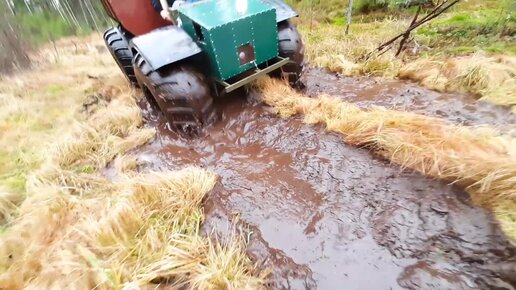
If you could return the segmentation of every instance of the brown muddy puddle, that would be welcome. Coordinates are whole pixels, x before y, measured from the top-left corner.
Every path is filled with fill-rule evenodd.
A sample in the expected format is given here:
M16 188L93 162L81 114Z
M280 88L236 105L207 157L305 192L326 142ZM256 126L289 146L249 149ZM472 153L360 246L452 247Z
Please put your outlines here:
M466 194L453 186L409 172L404 172L382 160L376 160L367 150L345 145L337 134L327 133L318 126L305 125L297 118L284 120L269 112L268 108L244 98L229 97L219 102L222 118L199 138L185 139L165 129L164 119L147 111L145 115L149 125L159 128L155 141L136 152L143 163L141 170L177 169L190 165L202 166L215 172L219 177L219 183L206 199L205 210L207 220L203 230L226 234L238 215L238 226L250 236L249 253L253 259L272 270L269 287L273 289L515 289L505 277L489 269L516 256L516 250L501 233L498 226L487 211L472 206ZM314 92L313 83L309 75L308 92ZM363 90L367 90L367 83L359 82ZM496 114L490 117L494 121L498 120ZM375 99L363 100L375 104Z
M403 111L409 111L431 116L443 118L453 122L468 125L490 125L505 131L516 128L516 114L512 114L509 108L478 100L472 94L456 93L440 93L415 85L412 81L393 80L365 77L350 78L328 73L320 69L309 69L304 76L303 80L307 87L305 94L313 96L323 93L336 96L347 102L352 102L364 107L376 105Z

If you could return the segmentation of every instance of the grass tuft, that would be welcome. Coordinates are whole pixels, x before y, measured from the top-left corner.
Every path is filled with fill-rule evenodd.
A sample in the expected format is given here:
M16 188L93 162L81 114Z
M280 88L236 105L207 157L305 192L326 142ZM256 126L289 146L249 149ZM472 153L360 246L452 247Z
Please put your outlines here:
M442 61L434 59L422 59L404 66L399 73L399 77L415 80L427 87L440 91L458 91L474 93L481 96L481 100L485 100L499 105L516 106L516 57L504 56L487 56L483 54L473 54L468 56L459 57Z

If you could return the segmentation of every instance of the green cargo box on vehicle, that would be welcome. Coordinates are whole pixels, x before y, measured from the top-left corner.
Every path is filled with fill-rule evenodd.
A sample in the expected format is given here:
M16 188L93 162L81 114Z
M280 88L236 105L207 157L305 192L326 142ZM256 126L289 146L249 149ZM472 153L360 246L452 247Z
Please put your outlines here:
M226 80L278 56L278 34L276 22L276 12L273 6L259 0L207 0L183 6L178 9L183 28L198 44L207 55L210 63L212 76L221 80Z

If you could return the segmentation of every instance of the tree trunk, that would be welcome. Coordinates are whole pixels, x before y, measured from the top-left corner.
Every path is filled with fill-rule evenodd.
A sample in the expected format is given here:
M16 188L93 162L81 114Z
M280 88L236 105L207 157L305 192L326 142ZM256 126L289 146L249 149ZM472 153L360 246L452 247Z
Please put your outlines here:
M348 35L349 31L349 26L350 28L352 14L353 0L349 0L348 6L347 17L347 22L345 34Z
M94 25L96 30L98 31L102 31L101 30L98 25L94 14L94 8L90 1L85 1L85 5L87 8L88 12L89 12ZM88 6L89 3L89 8Z
M13 15L15 15L16 14L14 8L13 3L8 0L5 0L6 5L10 10Z

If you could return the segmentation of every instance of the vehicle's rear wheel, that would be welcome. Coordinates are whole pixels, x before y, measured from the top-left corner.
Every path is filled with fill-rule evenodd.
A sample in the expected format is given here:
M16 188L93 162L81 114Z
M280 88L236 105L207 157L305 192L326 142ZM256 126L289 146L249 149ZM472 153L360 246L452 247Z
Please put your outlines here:
M303 71L304 61L304 45L297 29L290 21L286 20L281 22L278 24L279 56L287 58L291 61L281 68L282 76L289 81L290 86L302 86L300 78Z
M105 31L104 35L104 39L107 47L109 51L115 60L124 75L133 86L138 86L133 67L132 62L133 56L129 48L128 40L126 38L120 28L113 27Z
M191 66L184 64L173 64L154 71L139 53L136 53L134 60L134 68L137 79L146 94L146 96L150 103L154 100L169 122L171 126L186 132L190 132L195 131L202 126L212 122L216 116L210 89L204 75L200 73Z

